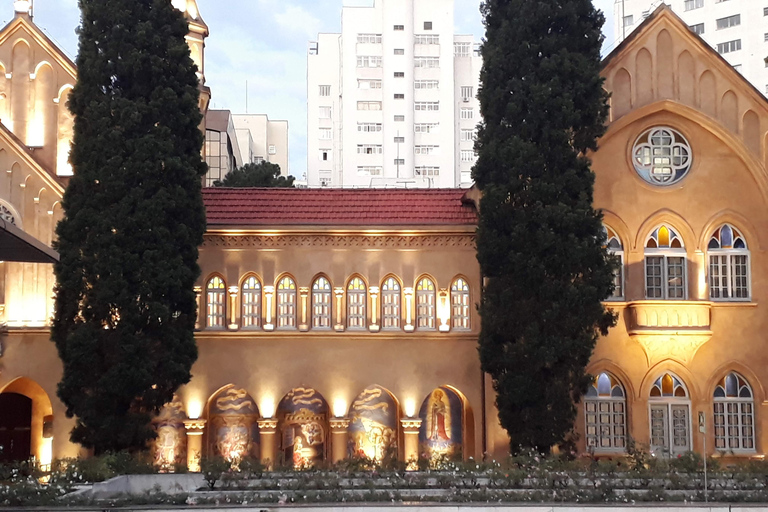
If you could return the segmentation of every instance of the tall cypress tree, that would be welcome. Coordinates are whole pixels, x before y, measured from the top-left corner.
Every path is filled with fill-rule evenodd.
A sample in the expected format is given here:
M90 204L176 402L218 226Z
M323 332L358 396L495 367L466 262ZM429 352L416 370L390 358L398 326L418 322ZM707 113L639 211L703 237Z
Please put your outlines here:
M77 419L70 439L96 451L142 449L154 435L150 426L150 414L172 399L173 391L190 380L190 368L198 356L193 332L197 307L193 286L200 272L196 259L206 225L200 182L206 168L200 154L203 138L199 129L198 82L185 38L188 29L184 17L166 0L78 0L82 16L79 31L78 78L68 105L74 116L74 137L70 158L75 172L63 197L64 218L57 228L60 262L54 267L57 280L53 335L64 369L57 393L67 408L67 415Z
M572 428L577 404L591 380L585 371L598 336L614 324L614 318L600 303L611 294L614 263L605 253L601 214L592 208L594 178L587 153L596 150L596 139L604 133L608 97L602 88L600 57L602 14L594 9L591 0L486 0L481 7L486 28L479 98L482 117L476 144L478 159L472 174L482 194L477 242L479 262L487 283L480 307L482 325L479 346L482 369L492 376L501 425L508 431L513 452L522 447L544 451L564 440Z

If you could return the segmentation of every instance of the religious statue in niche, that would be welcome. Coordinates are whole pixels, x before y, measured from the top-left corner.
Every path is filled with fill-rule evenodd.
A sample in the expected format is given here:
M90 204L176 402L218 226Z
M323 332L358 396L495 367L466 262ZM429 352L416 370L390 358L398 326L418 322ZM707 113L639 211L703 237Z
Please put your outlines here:
M463 404L461 398L455 390L445 386L441 386L432 391L422 404L419 413L422 423L419 434L419 451L422 457L432 460L441 457L461 456L463 439Z
M349 446L349 455L352 457L356 456L381 461L391 449L396 448L398 413L397 405L392 395L385 389L378 386L371 386L358 395L352 404L349 412L350 422L349 433L350 437Z
M236 388L231 384L218 393L211 402L209 414L210 418L210 433L209 440L212 455L221 455L228 460L236 463L246 457L259 458L259 435L258 424L259 412L254 400L245 390Z
M157 433L157 437L154 441L152 450L154 462L162 471L174 471L175 466L186 464L186 437L184 425L184 420L187 419L184 407L178 396L174 395L172 402L165 405L157 416L153 418L152 423Z
M326 453L328 426L328 406L326 401L318 392L311 388L300 387L292 390L283 398L277 408L279 425L281 436L281 450L284 463L291 464L296 468L303 468L310 467L326 458Z

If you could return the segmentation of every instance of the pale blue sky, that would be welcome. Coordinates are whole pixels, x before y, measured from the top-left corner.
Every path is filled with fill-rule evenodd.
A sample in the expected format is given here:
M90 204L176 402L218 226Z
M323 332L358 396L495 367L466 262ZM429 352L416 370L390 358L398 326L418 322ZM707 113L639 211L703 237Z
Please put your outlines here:
M229 109L236 113L246 112L246 80L248 84L248 113L267 113L271 119L287 119L289 123L290 171L300 178L306 169L306 51L308 41L315 40L318 32L340 32L342 1L347 5L370 5L371 0L198 0L199 9L211 32L206 48L206 81L212 90L212 108ZM79 22L78 0L34 0L35 22L73 59L78 47L75 29ZM478 0L454 0L456 33L474 35L477 42L482 38L483 32ZM593 0L596 6L606 13L606 48L613 45L612 12L613 0ZM0 18L5 25L13 16L13 0L0 0Z

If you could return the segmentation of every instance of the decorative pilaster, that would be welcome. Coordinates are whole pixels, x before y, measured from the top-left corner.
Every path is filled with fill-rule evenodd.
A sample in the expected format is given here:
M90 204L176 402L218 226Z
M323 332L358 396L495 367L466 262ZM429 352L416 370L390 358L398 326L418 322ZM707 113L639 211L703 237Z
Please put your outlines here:
M351 421L347 418L332 418L330 421L332 457L332 462L336 463L346 458L347 453L348 435L348 429Z
M344 331L343 318L343 310L342 306L343 300L344 290L343 286L334 288L334 292L336 300L336 323L333 328L338 332Z
M276 458L276 446L277 420L273 418L260 418L258 421L260 436L260 454L262 462L269 470L273 469Z
M405 287L403 291L405 299L405 313L406 317L405 321L404 330L406 332L413 332L414 328L412 314L412 306L413 302L414 290L412 287Z
M206 419L189 419L184 421L184 424L187 437L187 458L188 470L191 472L200 472L200 461L202 454L202 437L205 430Z
M371 299L371 322L368 329L372 332L378 332L380 328L377 315L379 309L378 307L378 303L380 288L377 286L372 286L369 288L369 292Z
M201 302L202 286L194 286L193 290L194 290L196 298L197 313L196 318L195 326L195 330L200 330L200 318L202 313L201 308Z
M304 332L309 330L309 325L308 321L309 313L309 302L308 298L309 294L309 287L299 287L300 307L300 322L298 327L300 331Z
M272 305L274 297L275 287L270 285L268 286L264 286L263 291L264 289L265 306L264 310L265 318L265 322L263 328L266 331L272 331L275 327L273 322L272 313L273 310Z
M404 455L408 471L413 471L418 469L418 438L422 420L418 418L403 418L400 420L404 436Z
M439 326L438 328L439 332L450 332L450 301L448 289L441 289L438 293L438 310Z
M230 324L228 326L230 330L238 330L237 315L237 298L239 290L238 286L231 286L228 288L229 296Z

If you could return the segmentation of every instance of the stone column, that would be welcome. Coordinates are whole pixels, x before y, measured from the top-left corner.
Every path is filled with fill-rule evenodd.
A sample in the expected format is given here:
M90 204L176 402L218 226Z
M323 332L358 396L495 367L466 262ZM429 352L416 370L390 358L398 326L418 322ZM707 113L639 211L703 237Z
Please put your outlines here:
M405 300L405 320L404 331L409 332L413 332L414 328L412 314L412 306L413 302L414 290L412 287L407 287L403 289Z
M379 294L380 290L378 286L371 286L369 289L371 300L371 322L368 329L372 332L378 332L380 329L378 315L378 302Z
M277 420L273 418L262 418L258 420L260 436L260 457L262 461L269 470L273 469L276 461L277 445L276 432L277 434Z
M343 303L344 287L334 287L334 292L336 300L336 322L333 328L338 332L344 331L343 316Z
M206 419L190 419L184 421L184 424L187 437L187 458L188 470L191 472L200 472L200 460L202 456L202 437L205 430Z
M404 454L405 462L407 462L407 470L413 471L418 469L418 459L419 455L418 448L418 438L422 420L418 418L403 418L400 420L404 435Z
M350 422L349 418L332 418L330 421L330 425L332 437L331 441L332 455L332 462L336 463L346 458L347 454L348 434L348 430Z
M300 331L304 332L309 330L309 325L308 321L309 313L309 302L308 298L309 294L309 287L299 287L300 307L300 321L298 327Z
M195 324L195 330L200 330L200 318L202 313L201 310L201 302L202 286L194 286L194 290L196 297L197 312Z
M264 290L265 305L264 309L265 321L263 328L266 331L272 331L275 327L273 322L272 313L272 304L275 290L274 286L264 286L263 290Z
M238 310L237 305L237 297L239 289L238 286L231 286L228 288L229 296L230 323L228 327L231 330L238 330L237 315Z

